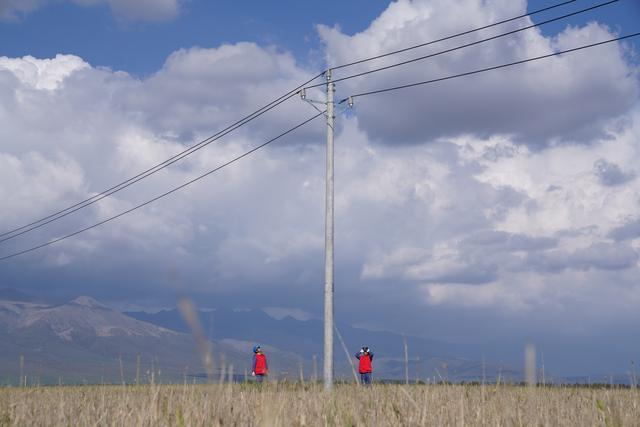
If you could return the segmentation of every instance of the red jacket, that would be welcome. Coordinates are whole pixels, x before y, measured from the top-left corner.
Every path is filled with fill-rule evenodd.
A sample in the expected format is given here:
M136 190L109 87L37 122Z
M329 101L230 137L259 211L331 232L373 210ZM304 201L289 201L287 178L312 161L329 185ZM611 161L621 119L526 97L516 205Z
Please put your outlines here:
M367 373L371 373L372 371L372 367L371 358L367 353L360 355L359 360L359 373L362 374Z
M267 370L267 364L265 355L261 353L256 353L254 356L254 365L253 370L256 375L262 375L266 374Z

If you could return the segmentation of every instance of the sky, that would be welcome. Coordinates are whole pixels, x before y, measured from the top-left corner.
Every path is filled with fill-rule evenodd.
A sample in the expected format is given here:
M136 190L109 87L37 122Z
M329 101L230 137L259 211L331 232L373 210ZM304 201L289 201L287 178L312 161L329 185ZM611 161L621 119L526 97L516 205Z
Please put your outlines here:
M516 358L527 340L537 344L549 369L567 374L625 372L640 352L636 326L640 321L640 186L638 38L506 69L393 92L356 98L353 110L339 109L336 124L336 318L343 322L452 341L476 343L490 358ZM484 0L424 0L327 2L310 7L302 2L210 2L202 0L0 0L0 230L9 230L73 204L133 176L213 134L330 67L446 36L554 4L550 1ZM274 143L166 198L95 229L31 253L0 262L0 284L59 301L86 294L118 307L150 309L174 306L178 295L191 295L200 307L276 308L321 317L324 267L324 124L317 119ZM547 54L640 31L640 4L633 0L622 0L569 20L337 84L336 98L450 75ZM0 244L0 257L47 241L111 217L218 166L316 114L313 107L294 97L243 127L159 173L66 218ZM477 40L532 23L526 19L388 58L334 71L337 78ZM580 0L535 17L533 23L598 3ZM321 90L309 90L309 98L323 100Z

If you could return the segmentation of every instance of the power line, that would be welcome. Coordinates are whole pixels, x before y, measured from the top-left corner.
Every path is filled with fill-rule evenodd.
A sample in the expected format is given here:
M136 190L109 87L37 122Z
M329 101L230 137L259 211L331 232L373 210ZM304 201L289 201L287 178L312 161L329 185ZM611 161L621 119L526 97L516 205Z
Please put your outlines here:
M33 226L24 226L19 229L14 230L15 234L0 239L0 243L7 241L58 220L79 210L87 207L105 198L130 186L191 154L209 144L223 137L247 123L260 116L295 95L290 93L288 96L238 125L228 127L225 131L221 131L213 137L208 138L191 149L184 151L156 166L128 180L123 183L102 192L84 201L57 213L44 218L31 224ZM6 233L2 235L11 234L12 233Z
M12 239L48 224L95 203L110 195L114 194L159 171L232 132L264 114L294 96L300 88L316 79L325 73L321 73L303 83L276 99L211 136L144 171L97 194L59 211L22 226L0 234L0 243Z
M312 121L326 112L322 111L271 139L234 158L223 164L164 193L134 207L92 225L63 236L24 250L0 257L0 261L2 261L31 252L36 250L59 242L100 226L152 203L171 194L224 168L260 149L270 144Z
M335 70L350 66L355 65L393 55L433 44L476 32L529 16L530 16L575 2L577 0L571 0L540 9L524 14L511 18L506 19L490 24L445 37L435 40L419 44L371 57L336 66L331 68Z
M584 9L567 14L531 25L494 36L465 44L452 48L393 64L358 73L345 77L334 79L334 83L359 77L385 70L420 61L469 47L480 44L510 35L537 27L583 13L617 2L618 0L611 0ZM323 84L315 84L317 85L306 86L305 89L308 89L325 85Z
M304 121L264 143L240 155L218 167L207 172L195 178L156 197L100 222L53 240L0 258L0 262L53 244L97 227L118 218L167 196L241 159L288 134L310 122L325 113L327 111L322 111L317 114ZM635 33L599 42L581 46L574 48L509 63L435 79L366 92L354 94L350 98L354 98L392 91L438 82L508 67L586 49L634 37L640 36L640 32ZM345 98L338 103L343 103L349 99Z
M215 134L160 163L132 177L77 203L27 224L2 233L0 233L0 243L12 239L48 224L86 207L137 182L176 162L242 126L290 98L297 91L312 81L325 74L326 71L317 75L285 94ZM470 30L431 41L380 55L340 65L332 68L337 69L354 65L422 47L468 34L495 26L556 8L577 1L570 0L541 9Z
M543 59L561 55L567 53L573 52L626 39L639 36L640 32L636 33L582 46L535 57L481 69L440 78L413 83L382 89L354 94L347 98L341 100L339 103L343 103L349 99L392 91L428 84L481 73L507 67Z

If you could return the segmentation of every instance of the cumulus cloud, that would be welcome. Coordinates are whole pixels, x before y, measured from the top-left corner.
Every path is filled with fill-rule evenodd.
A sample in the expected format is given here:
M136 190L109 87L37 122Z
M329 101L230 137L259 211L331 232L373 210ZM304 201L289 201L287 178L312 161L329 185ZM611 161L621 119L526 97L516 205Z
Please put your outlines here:
M482 137L498 134L510 135L534 148L561 142L588 143L604 135L603 125L622 115L638 100L638 83L634 69L626 62L623 46L614 44L586 52L565 55L497 71L424 86L357 99L357 111L363 127L372 139L387 143L419 143L466 133ZM466 0L457 4L456 13L451 13L450 3L444 0L424 1L402 0L394 3L364 31L350 36L335 28L320 26L319 31L327 50L327 60L334 65L384 53L488 24L505 17L518 15L526 11L526 1L497 1L488 3L477 0ZM529 30L424 61L339 83L339 91L343 96L447 76L533 57L612 38L616 35L602 25L591 23L583 27L568 27L554 38L546 37L537 29ZM388 58L337 71L337 78L359 71L365 71L405 59L433 53L531 24L528 18L499 27Z
M156 75L141 81L125 73L93 68L77 57L60 55L53 59L17 58L0 58L0 95L3 99L0 115L13 126L1 128L3 175L16 186L3 186L2 193L8 211L1 217L3 230L19 225L26 219L44 215L54 208L63 207L151 167L255 109L256 100L271 99L309 77L289 56L248 44L240 44L216 49L196 49L176 52ZM308 198L319 191L319 181L303 180L288 182L280 168L288 173L309 167L308 161L324 152L311 138L320 133L312 128L310 133L301 132L279 151L285 160L264 158L246 169L224 173L217 189L190 189L173 199L173 203L189 205L192 197L208 200L205 216L219 217L214 223L189 218L184 208L140 211L106 231L96 230L77 240L86 242L92 250L66 241L50 252L65 254L51 259L65 259L50 265L65 265L96 253L124 245L152 252L170 247L179 258L191 252L189 241L198 247L199 235L212 233L220 238L210 250L216 276L252 280L260 277L256 269L239 268L238 252L243 252L244 262L270 267L276 274L291 257L322 247L322 233L305 229L307 219L291 202L279 203L260 213L269 217L291 203L288 231L255 237L265 224L254 219L256 212L244 212L248 198L268 205L276 191L267 180L259 186L261 174L282 178L278 186L289 195L297 194ZM297 97L248 126L164 172L137 185L136 190L112 196L46 231L35 232L31 238L6 244L3 249L21 248L28 243L64 234L78 227L107 218L226 161L315 113ZM236 67L233 72L223 71L227 67Z
M166 21L175 18L180 12L181 4L181 0L69 0L73 3L83 6L92 6L106 3L116 18L128 21ZM15 20L31 12L48 4L54 3L54 0L0 0L0 19L11 20Z
M127 109L138 112L151 128L183 138L205 134L214 128L223 128L239 119L241 112L247 114L266 104L268 100L275 99L310 78L309 73L297 66L293 57L288 53L279 52L274 49L264 49L252 43L240 43L232 45L224 45L217 48L194 48L179 50L170 55L161 70L141 84L122 93L121 100ZM299 99L285 103L277 109L284 112L275 115L268 113L254 122L262 130L278 130L295 121L308 117L314 110L309 107L301 108Z
M72 55L58 55L53 59L37 59L31 56L27 56L22 58L16 58L0 57L0 69L9 72L22 83L35 89L46 89L51 90L56 89L65 78L77 71L90 66L80 58Z
M84 174L79 164L68 155L61 153L56 158L48 159L38 152L32 151L20 157L8 154L0 153L0 179L6 183L11 183L11 186L1 186L0 191L0 197L3 201L4 211L3 217L7 223L21 221L32 212L31 199L41 200L44 205L57 202L68 194L77 194L84 191ZM29 187L28 197L25 193L16 198L16 189L23 189Z

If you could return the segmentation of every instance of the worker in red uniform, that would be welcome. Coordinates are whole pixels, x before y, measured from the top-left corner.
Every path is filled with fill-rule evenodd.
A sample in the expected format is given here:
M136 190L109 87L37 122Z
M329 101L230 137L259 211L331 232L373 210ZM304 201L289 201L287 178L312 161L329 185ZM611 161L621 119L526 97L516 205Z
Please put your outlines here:
M359 371L362 385L371 385L372 362L374 355L368 347L362 347L360 351L354 355L359 361Z
M253 346L253 360L252 375L255 376L258 383L262 383L265 377L268 373L268 369L266 357L262 351L260 345Z

